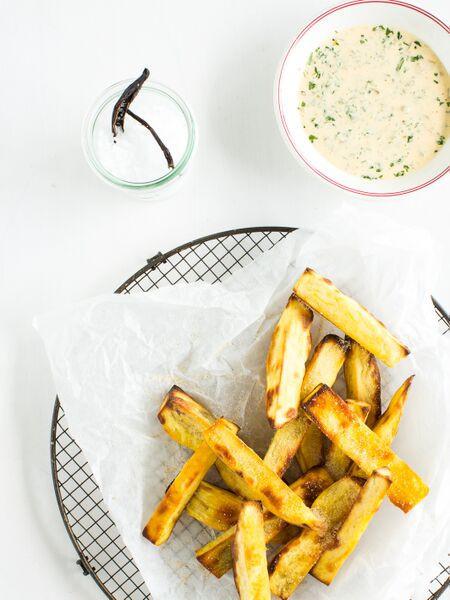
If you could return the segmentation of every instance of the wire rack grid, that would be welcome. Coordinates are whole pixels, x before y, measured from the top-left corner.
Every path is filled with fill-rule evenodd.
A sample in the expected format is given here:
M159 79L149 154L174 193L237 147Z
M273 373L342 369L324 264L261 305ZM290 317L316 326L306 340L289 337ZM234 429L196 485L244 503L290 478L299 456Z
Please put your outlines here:
M54 407L51 431L51 457L53 481L59 509L67 531L79 557L77 562L85 575L90 575L108 598L112 600L149 600L151 596L127 548L123 543L115 525L108 512L89 466L76 442L70 435L63 408L57 399ZM117 289L116 293L128 294L146 292L152 289L183 281L188 283L203 280L213 283L223 280L235 270L243 267L263 252L267 251L288 235L295 228L275 227L260 227L229 231L205 237L183 245L165 254L159 253ZM448 555L445 560L436 567L436 574L430 583L427 600L442 599L444 591L450 589L450 560ZM450 331L450 319L438 303L434 301L438 319L443 335Z

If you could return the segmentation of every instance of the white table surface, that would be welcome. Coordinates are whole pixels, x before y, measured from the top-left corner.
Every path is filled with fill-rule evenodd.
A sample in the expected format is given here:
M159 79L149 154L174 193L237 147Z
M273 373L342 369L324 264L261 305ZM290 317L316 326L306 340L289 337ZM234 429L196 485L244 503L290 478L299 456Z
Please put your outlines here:
M83 578L58 512L51 481L49 457L50 420L55 392L43 348L30 323L34 315L72 301L113 289L159 250L167 250L182 242L225 229L258 225L304 225L313 228L326 213L344 201L368 203L327 187L297 166L280 137L272 112L272 85L275 70L284 48L303 22L330 4L326 1L224 0L185 2L178 0L96 0L72 2L57 0L3 2L0 23L1 70L2 75L0 164L1 172L0 231L0 396L2 415L0 422L0 597L6 600L99 600L103 597L90 578ZM85 162L80 147L80 122L90 102L107 84L139 74L145 64L150 67L155 78L178 90L191 104L198 123L200 142L192 172L181 190L171 199L157 203L135 202L96 179ZM450 253L448 177L428 189L406 197L384 201L370 200L376 209L405 224L420 225L432 232L447 257ZM450 307L450 279L445 269L434 294ZM448 3L443 0L416 1L448 21Z

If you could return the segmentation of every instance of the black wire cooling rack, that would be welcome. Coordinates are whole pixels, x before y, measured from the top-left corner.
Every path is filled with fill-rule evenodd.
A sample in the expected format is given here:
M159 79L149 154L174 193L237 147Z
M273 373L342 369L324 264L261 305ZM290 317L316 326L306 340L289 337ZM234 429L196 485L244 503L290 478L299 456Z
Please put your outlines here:
M58 504L65 526L79 557L77 562L85 575L91 575L106 596L113 600L148 600L151 596L128 550L123 543L114 523L109 515L90 468L83 455L82 451L70 434L63 409L57 399L54 408L51 431L51 461L54 486ZM183 245L165 254L160 253L148 260L147 264L117 289L116 293L139 293L167 285L173 285L180 281L191 282L202 280L213 283L223 280L235 270L243 267L260 254L271 248L288 235L295 228L269 227L260 227L229 231L205 237ZM428 591L423 596L424 600L435 600L442 597L444 591L450 589L450 559L447 555L437 567ZM450 318L438 303L434 300L437 316L444 335L450 331Z

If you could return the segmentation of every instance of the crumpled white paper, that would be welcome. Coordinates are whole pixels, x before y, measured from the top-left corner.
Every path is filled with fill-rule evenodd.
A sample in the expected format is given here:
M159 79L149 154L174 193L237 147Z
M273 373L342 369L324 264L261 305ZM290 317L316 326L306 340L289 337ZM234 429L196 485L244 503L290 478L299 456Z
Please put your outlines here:
M416 374L394 449L432 486L430 496L406 516L386 500L359 545L329 589L308 576L294 597L306 600L409 600L422 600L435 569L450 548L449 523L450 479L446 463L450 455L449 348L439 332L430 298L437 267L429 234L395 225L364 206L341 208L311 236L295 233L220 284L182 284L132 296L103 295L37 318L35 324L44 340L53 371L57 391L66 413L71 433L82 448L112 516L155 600L228 600L237 596L230 573L219 581L198 565L193 552L215 535L184 513L167 544L157 549L141 536L142 528L189 453L167 437L155 416L165 392L175 383L200 400L217 416L224 415L242 426L242 437L263 455L271 434L264 415L264 363L271 332L298 276L310 265L375 313L413 352L393 370L381 366L384 404L408 375ZM313 333L314 343L334 328L316 315Z

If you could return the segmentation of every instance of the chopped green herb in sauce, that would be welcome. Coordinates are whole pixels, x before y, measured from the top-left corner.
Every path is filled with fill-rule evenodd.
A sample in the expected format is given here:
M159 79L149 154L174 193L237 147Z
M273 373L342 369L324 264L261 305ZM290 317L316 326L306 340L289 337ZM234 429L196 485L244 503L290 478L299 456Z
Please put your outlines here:
M299 116L309 141L332 163L341 169L366 179L402 177L426 164L446 142L446 127L450 127L450 101L447 96L449 77L445 68L431 49L407 32L395 30L385 25L355 27L336 33L313 51L306 65L300 88ZM314 134L321 128L320 138Z
M406 58L402 57L397 65L396 70L396 71L400 71L405 61L405 59Z

